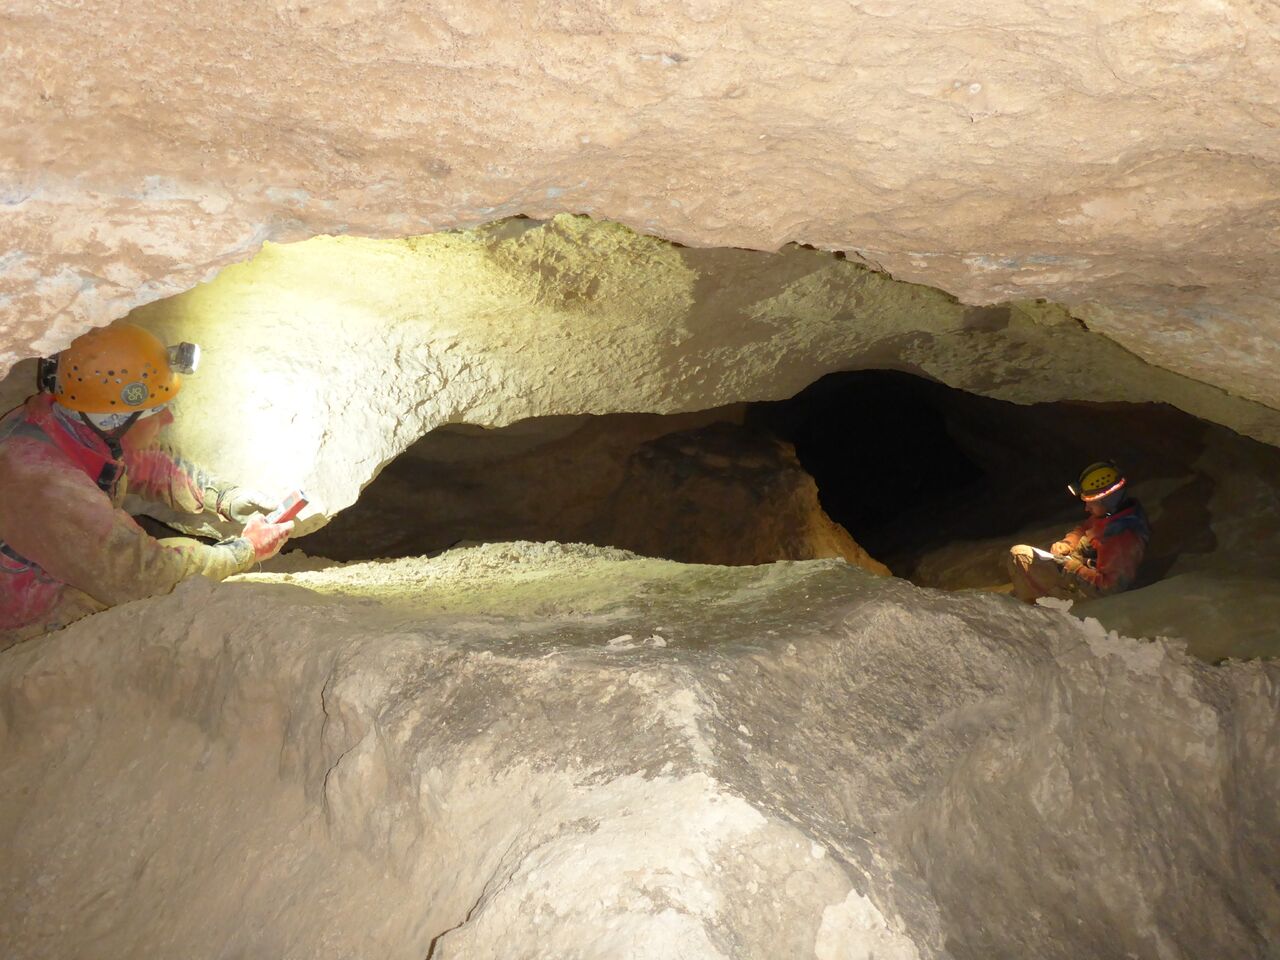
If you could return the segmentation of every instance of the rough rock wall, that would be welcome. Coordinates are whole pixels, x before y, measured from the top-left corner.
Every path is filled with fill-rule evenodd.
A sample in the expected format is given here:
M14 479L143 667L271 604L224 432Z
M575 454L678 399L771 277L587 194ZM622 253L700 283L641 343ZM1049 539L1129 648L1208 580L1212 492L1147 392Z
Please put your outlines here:
M591 548L506 543L419 559L183 585L173 595L123 606L0 656L0 937L8 957L274 956L414 958L704 958L1158 960L1257 960L1280 935L1280 835L1274 773L1280 765L1280 674L1275 663L1208 668L1165 644L1124 640L1046 609L1029 610L1006 597L928 592L830 560L740 568L686 566Z
M1278 114L1280 18L1274 4L1247 0L963 2L686 0L657 4L303 2L131 3L126 20L116 7L17 0L0 11L0 117L0 370L156 298L178 292L273 241L329 234L408 236L520 214L581 212L690 244L775 248L791 239L851 252L901 278L940 287L973 304L1039 296L1066 303L1099 331L1156 364L1280 408Z
M364 490L359 500L320 531L293 543L307 553L341 561L429 555L460 542L529 540L614 546L648 556L701 564L753 564L835 557L885 576L890 572L822 511L815 481L801 467L790 444L741 425L741 407L684 415L666 416L639 414L525 421L512 431L441 430L406 450ZM540 427L545 430L544 442L519 449ZM568 419L577 429L561 434Z
M741 250L683 248L613 224L565 215L547 224L515 219L481 230L388 241L333 237L267 247L253 261L228 268L210 283L135 311L130 317L171 339L196 339L206 348L200 373L185 386L174 431L183 451L222 475L274 493L302 483L329 516L354 501L360 488L390 459L435 426L452 421L494 426L534 416L622 411L673 412L703 410L742 400L787 398L829 371L886 366L923 374L962 389L1019 402L1062 399L1163 400L1280 445L1280 412L1145 364L1123 348L1090 333L1059 306L1029 302L970 309L936 290L893 280L856 262L792 246L775 255ZM30 386L25 363L7 389L16 401Z
M611 493L603 514L592 524L594 535L585 542L608 544L647 556L667 558L683 562L744 565L835 557L884 576L890 570L871 556L822 510L815 480L802 469L790 445L764 434L722 423L695 430L667 434L640 447L627 461L620 485Z
M877 545L879 558L920 586L978 590L1008 583L1007 550L1012 543L1027 543L1047 548L1083 520L1083 509L1064 490L1065 481L1103 452L1121 462L1130 480L1129 492L1143 504L1153 531L1133 590L1078 606L1079 611L1128 636L1180 638L1204 660L1280 655L1280 451L1162 405L1090 404L1012 405L927 384L920 387L945 414L950 434L981 469L983 480L944 501L912 512L894 524L895 549L884 549L874 536L852 524L851 531L864 543Z

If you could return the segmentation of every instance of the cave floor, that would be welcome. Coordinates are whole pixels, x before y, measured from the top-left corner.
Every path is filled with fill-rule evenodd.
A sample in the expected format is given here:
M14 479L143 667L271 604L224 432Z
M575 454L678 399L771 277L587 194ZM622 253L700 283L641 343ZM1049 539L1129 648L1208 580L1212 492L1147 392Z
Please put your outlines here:
M1210 667L1170 643L1129 640L1096 624L987 593L926 590L830 559L733 568L690 566L594 547L515 543L454 550L438 557L333 566L282 557L293 568L216 583L188 581L170 596L125 605L0 655L0 850L0 935L15 958L54 955L509 956L513 942L528 956L742 957L868 955L891 957L1254 957L1280 930L1265 873L1280 859L1273 789L1280 666L1261 662Z

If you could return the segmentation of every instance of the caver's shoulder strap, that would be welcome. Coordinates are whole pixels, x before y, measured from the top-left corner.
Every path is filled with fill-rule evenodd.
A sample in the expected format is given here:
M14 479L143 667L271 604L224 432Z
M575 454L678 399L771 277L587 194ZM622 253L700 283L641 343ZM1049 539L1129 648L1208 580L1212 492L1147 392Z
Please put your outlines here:
M55 446L73 463L92 479L104 493L111 495L124 470L117 443L113 445L108 438L104 438L112 456L105 455L70 434L56 423L51 407L45 403L35 406L30 403L14 410L0 422L0 442L19 437L29 438ZM8 564L0 563L0 572L21 573L35 565L1 540L0 555L18 565L19 569L15 570Z
M19 416L15 433L19 432L45 441L58 448L105 492L111 495L124 472L123 453L116 438L94 431L107 449L106 454L96 444L92 445L60 424L51 402L43 395L29 402ZM0 432L0 440L5 439L4 434Z

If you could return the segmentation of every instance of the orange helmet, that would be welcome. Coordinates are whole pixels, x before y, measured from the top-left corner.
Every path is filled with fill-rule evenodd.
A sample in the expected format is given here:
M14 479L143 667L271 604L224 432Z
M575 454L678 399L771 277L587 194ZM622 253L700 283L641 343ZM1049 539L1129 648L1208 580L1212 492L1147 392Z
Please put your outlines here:
M181 388L182 378L171 362L169 349L152 333L134 325L119 324L92 330L78 338L57 357L57 373L53 391L55 400L64 407L81 413L96 414L141 412L163 405L174 399Z

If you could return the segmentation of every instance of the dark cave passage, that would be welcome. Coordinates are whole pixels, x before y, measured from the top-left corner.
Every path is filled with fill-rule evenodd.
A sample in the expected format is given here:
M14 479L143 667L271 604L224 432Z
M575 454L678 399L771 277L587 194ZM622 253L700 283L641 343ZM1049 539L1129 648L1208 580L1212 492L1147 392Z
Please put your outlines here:
M1252 463L1249 470L1280 488L1280 453L1166 405L1066 402L1022 406L966 393L908 373L876 370L830 374L787 401L747 404L682 415L626 414L540 418L493 430L454 424L434 431L386 467L353 506L324 529L296 542L306 552L348 561L434 553L459 543L521 539L589 542L686 562L738 564L839 555L862 563L859 547L898 576L945 588L992 587L1003 580L1003 554L1013 542L1047 542L1079 521L1083 509L1064 489L1084 464L1104 457L1121 463L1156 524L1141 582L1157 581L1175 564L1211 554L1220 546L1208 508L1219 479L1199 463L1211 441Z
M1085 464L1101 459L1114 459L1129 475L1132 491L1139 499L1161 497L1168 482L1193 485L1195 497L1184 489L1174 526L1155 538L1144 578L1157 577L1179 552L1213 549L1205 507L1214 480L1195 468L1210 432L1232 437L1265 457L1267 449L1164 404L1062 402L1020 405L975 395L905 373L878 370L830 374L788 401L752 405L747 420L794 444L799 460L818 483L823 508L896 573L927 585L948 586L918 569L926 555L957 543L1008 540L1043 526L1069 528L1083 516L1081 505L1064 490ZM988 564L988 575L1000 578L998 565Z
M923 513L944 511L987 480L982 467L973 461L948 430L947 410L953 389L934 390L930 383L914 376L884 371L861 371L826 376L790 400L749 405L747 423L767 430L794 445L799 461L818 483L822 507L837 522L852 532L874 556L899 554L921 535L911 519Z

